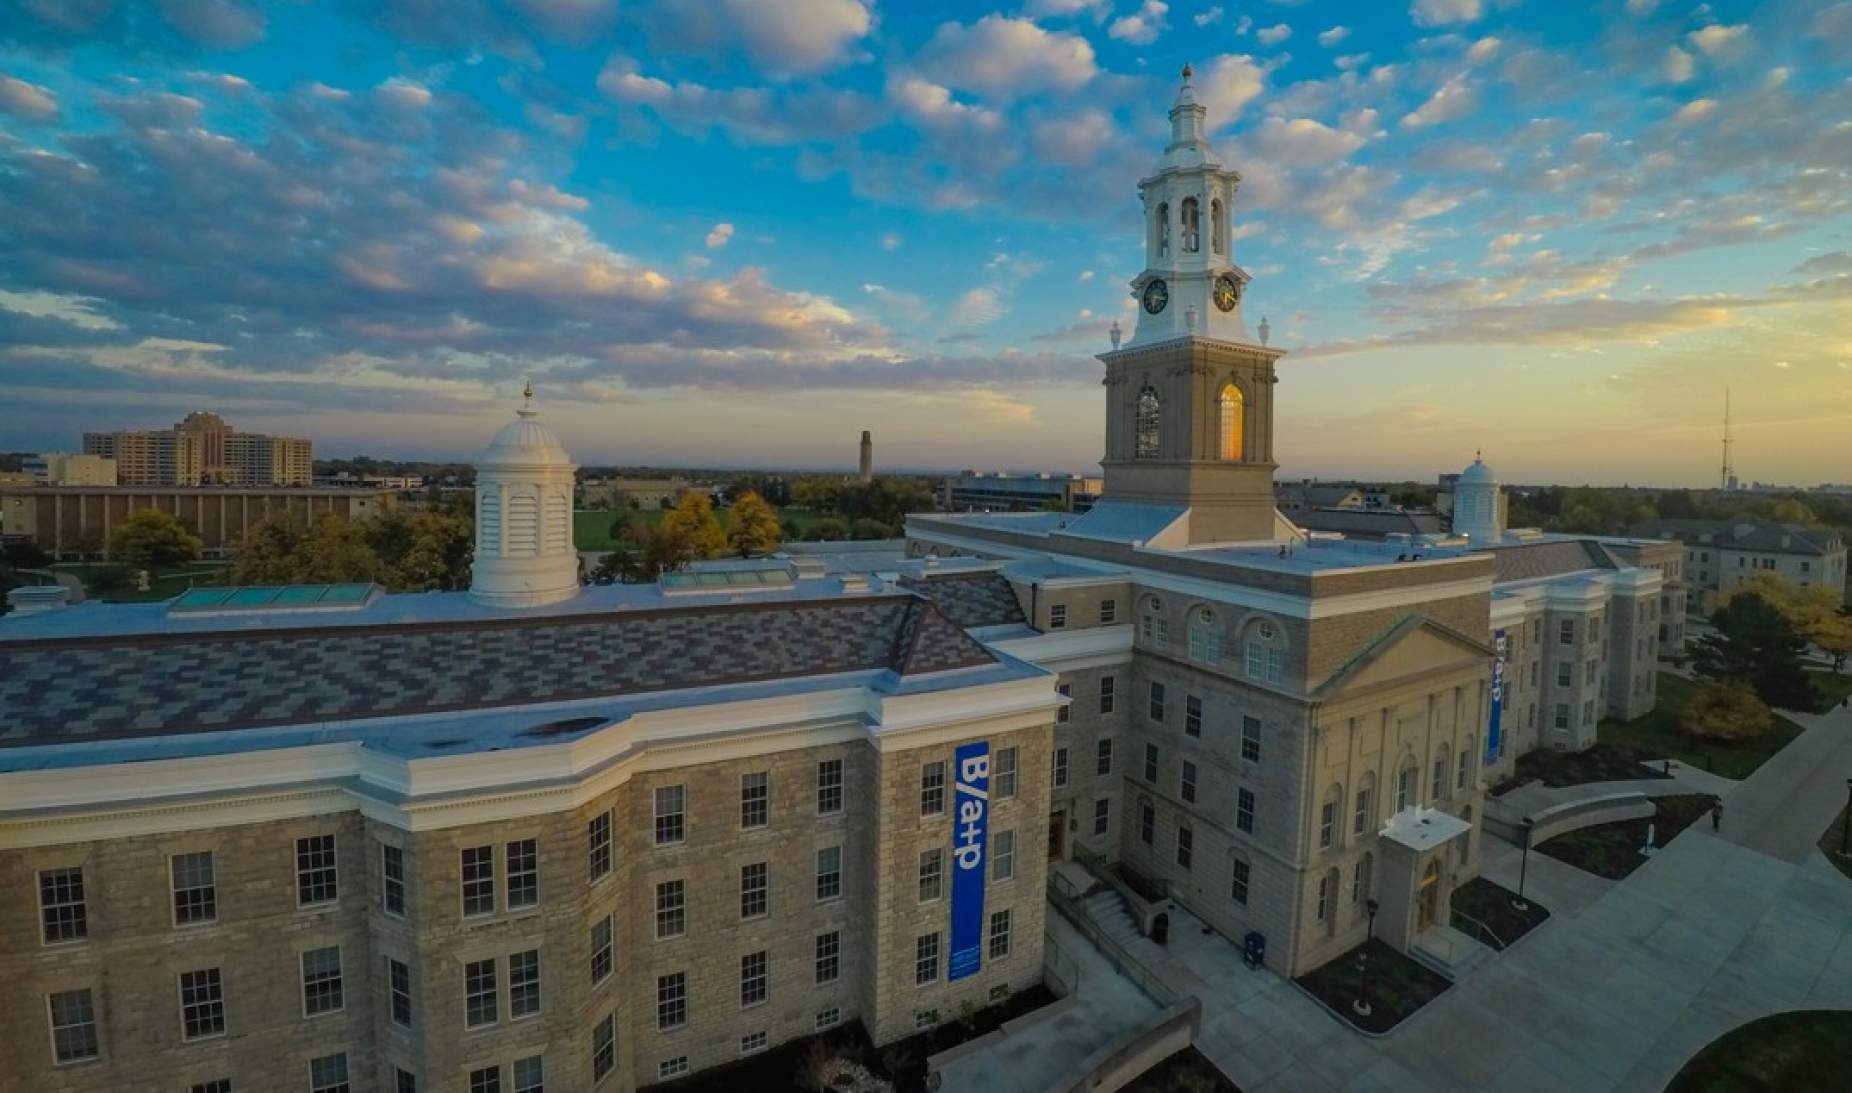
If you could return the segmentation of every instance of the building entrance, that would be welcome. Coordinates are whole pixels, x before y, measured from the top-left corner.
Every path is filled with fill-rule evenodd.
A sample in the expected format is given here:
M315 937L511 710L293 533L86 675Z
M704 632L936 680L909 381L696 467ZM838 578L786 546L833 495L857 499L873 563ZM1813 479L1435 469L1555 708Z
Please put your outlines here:
M1440 885L1440 868L1436 860L1430 860L1421 880L1417 900L1417 932L1424 931L1436 923Z

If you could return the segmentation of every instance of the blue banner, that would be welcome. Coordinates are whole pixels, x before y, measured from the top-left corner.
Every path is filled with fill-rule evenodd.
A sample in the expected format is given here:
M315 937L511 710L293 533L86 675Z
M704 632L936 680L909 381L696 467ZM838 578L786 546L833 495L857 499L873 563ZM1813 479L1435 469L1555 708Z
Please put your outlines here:
M948 981L954 981L979 972L982 964L987 843L989 748L988 741L962 745L955 751L955 778L952 893L948 969Z
M1495 653L1492 670L1490 706L1484 763L1489 766L1496 762L1501 750L1501 717L1508 634L1503 630L1494 631L1494 645Z

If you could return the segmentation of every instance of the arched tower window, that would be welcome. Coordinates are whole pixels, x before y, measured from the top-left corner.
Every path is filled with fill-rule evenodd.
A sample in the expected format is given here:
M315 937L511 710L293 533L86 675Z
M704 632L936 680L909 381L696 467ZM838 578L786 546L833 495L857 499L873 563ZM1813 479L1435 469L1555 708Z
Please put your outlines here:
M1183 249L1184 253L1197 253L1199 249L1200 233L1200 214L1199 203L1195 197L1186 197L1182 202L1180 208Z
M1244 401L1240 389L1231 382L1222 389L1219 401L1219 416L1220 458L1226 460L1239 460L1243 458L1243 423Z
M1167 257L1169 253L1170 237L1169 211L1167 203L1160 203L1157 207L1155 215L1156 219L1156 252L1158 257Z
M1221 200L1218 198L1211 201L1212 252L1221 256L1227 253L1226 234L1224 220L1224 206Z
M1188 655L1191 660L1211 665L1219 664L1221 648L1221 639L1216 617L1212 609L1200 608L1191 608L1188 626Z
M1277 627L1268 620L1259 620L1248 626L1245 637L1245 668L1247 679L1277 684L1283 680L1283 644Z
M1156 458L1159 453L1160 423L1160 400L1157 392L1153 387L1145 386L1137 396L1135 420L1135 458L1143 459Z

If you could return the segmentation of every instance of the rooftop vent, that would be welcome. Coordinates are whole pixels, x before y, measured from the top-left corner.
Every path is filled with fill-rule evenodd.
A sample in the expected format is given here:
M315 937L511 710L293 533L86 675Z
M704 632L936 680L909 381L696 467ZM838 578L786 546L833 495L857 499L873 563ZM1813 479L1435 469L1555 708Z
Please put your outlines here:
M872 585L868 575L861 573L848 573L841 576L841 583L843 591L852 593L867 592L872 590Z
M9 590L6 598L14 614L21 616L60 610L68 605L70 589L58 584L23 586Z

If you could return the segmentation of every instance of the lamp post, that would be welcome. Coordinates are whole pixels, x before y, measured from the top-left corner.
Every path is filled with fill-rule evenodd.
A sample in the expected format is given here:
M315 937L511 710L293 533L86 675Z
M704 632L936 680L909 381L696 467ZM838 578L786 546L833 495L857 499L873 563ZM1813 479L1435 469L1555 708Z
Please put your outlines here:
M1512 902L1512 907L1519 911L1528 911L1529 905L1524 897L1525 884L1527 873L1528 855L1531 845L1534 820L1528 817L1522 821L1523 835L1520 875L1520 884L1516 898Z
M1378 912L1380 905L1376 899L1370 898L1365 901L1366 910L1368 917L1368 940L1373 941L1374 937L1374 920Z
M1373 1010L1368 1000L1367 977L1369 944L1374 939L1374 920L1380 905L1375 898L1366 899L1365 905L1368 916L1368 936L1365 946L1360 949L1358 955L1358 965L1359 977L1358 998L1353 1002L1352 1009L1357 1016L1369 1016Z

